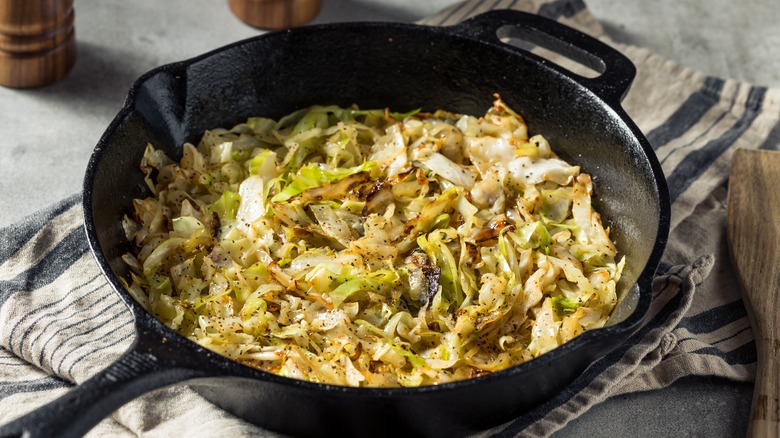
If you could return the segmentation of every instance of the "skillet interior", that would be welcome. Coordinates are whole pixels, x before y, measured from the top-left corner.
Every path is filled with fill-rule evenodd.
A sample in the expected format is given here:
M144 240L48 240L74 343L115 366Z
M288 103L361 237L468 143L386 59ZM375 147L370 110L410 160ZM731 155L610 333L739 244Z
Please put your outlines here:
M85 181L85 212L88 238L102 269L136 316L139 334L150 331L178 337L143 311L124 290L116 277L128 273L120 257L129 249L121 228L121 216L132 211L132 199L148 196L138 166L147 141L178 159L182 142L197 140L205 129L231 126L257 114L275 118L311 104L359 105L363 108L390 106L395 111L444 109L478 115L484 113L497 93L524 116L532 133L544 133L557 153L577 163L594 176L598 209L608 221L620 252L628 255L628 262L620 288L629 306L621 313L625 319L605 329L589 332L532 362L492 375L438 387L384 390L332 387L274 377L193 348L191 364L235 377L193 381L197 390L216 404L254 423L293 434L316 435L325 428L363 435L406 433L447 436L481 429L514 417L558 392L595 359L623 342L642 320L650 301L650 282L668 227L668 209L663 178L645 140L616 103L612 106L560 70L498 42L474 39L461 30L396 24L341 24L303 28L248 40L189 61L162 67L142 77L131 90L126 105L99 142Z

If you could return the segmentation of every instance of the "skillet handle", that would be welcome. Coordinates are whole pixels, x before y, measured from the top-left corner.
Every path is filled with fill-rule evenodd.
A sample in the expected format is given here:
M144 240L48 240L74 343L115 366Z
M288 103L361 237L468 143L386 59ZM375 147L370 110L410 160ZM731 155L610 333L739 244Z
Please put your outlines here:
M538 61L581 84L609 103L619 104L629 89L636 75L636 67L627 57L615 49L599 40L558 22L541 16L514 10L494 10L475 16L450 28L456 33L480 40L487 43L502 45L511 50L519 52ZM533 53L502 41L502 37L516 38L543 47L588 67L601 74L596 77L590 78L579 75Z
M20 437L29 438L55 437L70 438L81 437L104 418L127 402L147 392L186 380L204 376L204 372L169 365L142 342L136 341L127 352L105 369L52 402L39 408L0 427L0 438Z

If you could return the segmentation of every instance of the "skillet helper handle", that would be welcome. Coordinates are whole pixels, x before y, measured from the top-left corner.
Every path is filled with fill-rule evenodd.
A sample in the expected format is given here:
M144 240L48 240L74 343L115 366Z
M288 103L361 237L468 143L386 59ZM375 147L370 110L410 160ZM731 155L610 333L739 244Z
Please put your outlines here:
M494 10L475 16L452 27L455 32L493 44L501 44L510 49L531 57L572 79L589 89L608 103L619 104L629 89L636 75L636 67L627 57L612 47L593 37L558 22L539 15L512 10ZM540 56L502 41L502 37L517 38L552 51L598 72L599 76L591 78L574 73Z
M132 399L144 393L179 382L202 376L202 372L186 369L168 367L159 361L157 355L144 350L139 343L135 343L125 354L105 369L52 402L39 408L0 427L0 438L22 437L27 438L59 437L63 438L80 437L111 413Z

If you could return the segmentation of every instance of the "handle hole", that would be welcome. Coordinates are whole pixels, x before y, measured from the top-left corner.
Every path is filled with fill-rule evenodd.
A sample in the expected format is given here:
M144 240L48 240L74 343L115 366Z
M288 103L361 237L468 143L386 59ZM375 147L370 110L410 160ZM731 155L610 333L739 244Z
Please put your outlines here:
M503 25L496 32L497 37L503 42L530 52L585 78L596 78L606 71L606 64L599 58L592 54L587 52L576 46L565 42L538 29L528 28L523 28L513 25Z

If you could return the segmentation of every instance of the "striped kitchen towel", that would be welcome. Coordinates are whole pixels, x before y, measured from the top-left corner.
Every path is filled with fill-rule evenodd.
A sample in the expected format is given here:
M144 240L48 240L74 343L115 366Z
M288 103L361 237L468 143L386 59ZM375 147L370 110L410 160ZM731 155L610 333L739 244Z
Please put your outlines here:
M654 300L646 324L623 346L593 364L562 393L518 419L484 432L484 436L548 436L599 402L619 394L661 388L684 376L716 376L749 383L754 378L756 356L752 336L726 249L725 228L727 179L732 152L738 147L776 149L780 143L780 91L707 76L674 63L641 48L619 45L609 40L581 0L523 0L475 1L460 3L423 22L432 25L450 25L489 9L510 8L536 12L603 39L631 57L639 73L623 105L654 146L668 180L673 203L670 240L654 285ZM104 280L90 255L83 229L79 196L73 196L15 225L0 230L0 425L64 393L113 361L130 345L134 336L130 315ZM124 406L90 432L94 436L277 436L219 410L183 385L151 393Z

